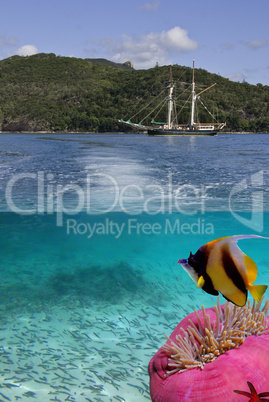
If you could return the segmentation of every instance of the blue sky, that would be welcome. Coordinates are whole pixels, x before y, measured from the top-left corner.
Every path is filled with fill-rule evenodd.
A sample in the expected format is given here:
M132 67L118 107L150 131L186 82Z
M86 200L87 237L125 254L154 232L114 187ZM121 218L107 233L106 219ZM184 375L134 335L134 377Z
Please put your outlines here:
M245 80L252 84L262 83L269 86L269 0L191 0L40 0L0 0L1 10L0 39L0 60L15 54L26 55L43 52L52 52L58 55L85 58L103 57L117 62L132 61L136 69L154 67L157 62L161 65L173 63L187 66L191 66L194 58L196 66L239 82Z

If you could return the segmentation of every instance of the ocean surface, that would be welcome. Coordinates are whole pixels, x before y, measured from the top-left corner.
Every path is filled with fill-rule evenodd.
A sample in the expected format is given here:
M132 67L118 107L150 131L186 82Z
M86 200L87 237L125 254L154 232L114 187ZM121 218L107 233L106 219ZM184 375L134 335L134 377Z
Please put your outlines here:
M115 401L142 402L150 399L147 366L151 358L165 342L164 334L169 335L177 324L196 308L213 306L217 301L216 297L208 295L196 286L177 262L179 258L186 258L203 244L218 237L241 234L269 235L269 134L244 134L236 135L223 133L215 137L150 137L140 134L0 134L0 213L1 243L0 340L1 352L0 369L1 383L0 400L73 401ZM240 240L239 247L257 262L258 272L257 284L269 284L269 241L264 239Z

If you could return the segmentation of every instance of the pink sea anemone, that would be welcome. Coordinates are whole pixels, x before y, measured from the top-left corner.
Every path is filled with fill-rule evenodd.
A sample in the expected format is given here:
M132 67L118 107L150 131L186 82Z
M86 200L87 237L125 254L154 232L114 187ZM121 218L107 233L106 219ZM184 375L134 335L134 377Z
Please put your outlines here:
M247 399L243 396L235 394L234 390L248 390L247 382L251 382L258 393L268 391L269 379L269 325L267 316L269 303L266 299L264 307L260 311L261 303L251 306L250 301L245 307L238 307L227 302L223 305L194 312L182 320L172 333L165 345L154 355L149 364L150 386L150 393L153 402L204 401L243 401Z

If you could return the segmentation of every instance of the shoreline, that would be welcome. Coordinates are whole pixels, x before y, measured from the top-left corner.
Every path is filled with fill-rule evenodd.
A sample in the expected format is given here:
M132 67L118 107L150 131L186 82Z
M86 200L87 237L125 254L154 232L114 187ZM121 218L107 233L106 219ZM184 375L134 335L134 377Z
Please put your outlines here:
M72 134L77 134L81 135L85 134L102 135L113 134L128 135L137 134L141 135L143 134L147 135L147 133L145 132L86 132L70 131L66 132L48 131L9 131L0 131L0 134L54 134L61 135ZM241 131L243 132L224 132L218 133L218 135L233 134L240 134L258 134L256 135L264 134L268 134L268 132L245 132Z

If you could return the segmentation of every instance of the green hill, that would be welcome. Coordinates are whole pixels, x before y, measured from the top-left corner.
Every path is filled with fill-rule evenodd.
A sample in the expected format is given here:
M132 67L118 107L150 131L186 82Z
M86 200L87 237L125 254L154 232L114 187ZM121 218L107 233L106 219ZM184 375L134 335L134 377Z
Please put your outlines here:
M144 116L149 112L148 103L152 102L151 107L155 106L157 95L168 77L168 67L157 67L146 70L134 70L130 62L122 64L115 63L102 59L82 59L62 57L51 54L38 54L33 56L25 57L16 56L0 61L0 130L4 131L95 132L131 131L128 127L117 122L121 118L128 119L144 107ZM209 109L213 110L219 121L227 121L227 131L238 131L269 132L269 87L261 85L251 85L247 83L236 83L215 74L211 74L201 69L195 69L196 82L206 85L217 84L213 89L203 94L203 100ZM191 80L192 69L181 66L173 66L173 78L181 82L176 87L176 91L182 90ZM188 123L188 110L184 107L181 112L180 121ZM199 118L202 122L206 117L202 111ZM143 116L138 114L133 121L139 121ZM160 118L165 118L165 110Z
M90 62L94 65L103 65L112 67L122 69L132 70L133 68L132 62L128 61L124 63L117 63L110 61L106 59L100 58L86 58L85 61L89 61Z

